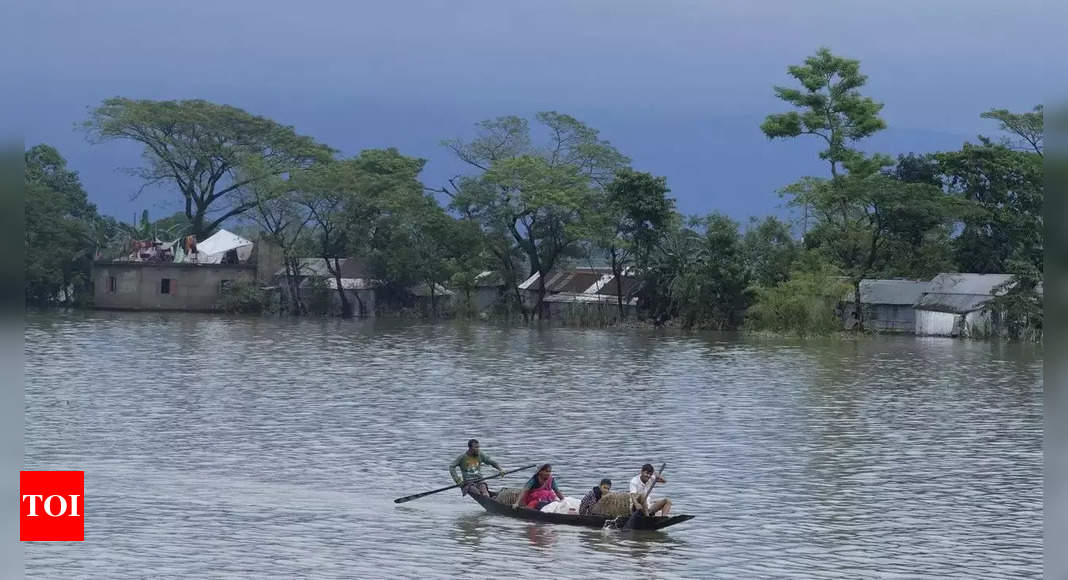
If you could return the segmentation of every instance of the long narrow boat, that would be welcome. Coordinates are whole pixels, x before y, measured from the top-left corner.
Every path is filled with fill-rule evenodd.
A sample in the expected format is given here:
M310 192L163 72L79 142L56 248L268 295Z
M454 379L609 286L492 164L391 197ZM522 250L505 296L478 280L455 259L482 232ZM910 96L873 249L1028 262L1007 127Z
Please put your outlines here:
M621 528L626 524L628 517L624 516L617 517L598 515L587 515L565 514L545 512L524 508L516 508L500 502L493 498L472 493L471 497L485 509L491 513L527 520L559 524L575 525L596 528L614 527ZM639 530L659 530L694 518L694 515L677 515L668 517L662 516L644 516L637 518L632 529Z

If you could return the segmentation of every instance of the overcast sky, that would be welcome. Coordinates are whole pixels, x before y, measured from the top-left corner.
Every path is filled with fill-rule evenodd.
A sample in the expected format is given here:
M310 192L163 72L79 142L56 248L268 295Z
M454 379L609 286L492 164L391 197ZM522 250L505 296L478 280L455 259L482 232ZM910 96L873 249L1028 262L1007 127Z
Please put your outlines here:
M751 1L618 0L298 2L231 0L161 2L141 0L33 0L8 9L0 33L22 53L9 64L21 85L2 98L29 146L43 141L59 148L102 212L128 221L143 208L158 218L180 209L177 191L159 187L131 200L141 184L119 169L140 164L140 147L121 143L90 145L74 127L92 106L111 96L154 99L204 98L275 119L353 156L362 149L393 146L407 154L428 159L423 182L435 187L463 169L439 143L443 138L472 136L475 122L495 116L553 110L569 113L597 129L640 169L666 176L683 213L721 211L737 219L783 211L776 189L805 174L824 175L814 140L767 141L758 128L765 114L787 110L772 94L772 85L791 83L785 71L825 44L838 55L859 59L869 81L863 92L882 102L889 127L865 146L891 154L955 148L978 133L993 134L996 126L978 116L992 107L1028 110L1045 97L1045 67L1037 39L1050 10L1037 0Z

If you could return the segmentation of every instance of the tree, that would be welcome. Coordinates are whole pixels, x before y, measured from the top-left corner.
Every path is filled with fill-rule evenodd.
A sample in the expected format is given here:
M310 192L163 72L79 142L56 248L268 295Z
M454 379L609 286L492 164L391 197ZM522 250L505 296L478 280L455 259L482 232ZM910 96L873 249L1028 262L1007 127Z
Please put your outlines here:
M900 257L923 253L927 239L937 239L937 234L953 218L953 202L938 188L928 184L902 182L882 172L874 172L866 175L854 173L831 181L808 178L786 188L783 193L792 197L791 204L811 206L818 222L806 240L806 246L822 252L848 277L854 290L854 306L858 317L857 330L863 330L863 312L860 297L860 281L874 274L909 276L910 272L897 270L901 265Z
M789 74L802 84L802 90L776 85L775 92L780 99L802 110L767 116L760 129L770 138L795 137L804 134L819 136L828 146L819 156L830 164L830 181L807 178L784 189L805 212L803 239L811 247L807 227L807 218L810 207L816 211L820 221L813 232L819 239L815 244L827 246L829 252L852 277L859 330L863 329L863 312L861 308L860 280L874 268L887 235L878 211L879 203L888 201L886 181L876 177L877 171L892 162L882 154L868 157L855 148L855 143L886 127L879 115L883 105L858 92L868 79L860 71L859 61L835 56L824 47L802 64L788 67Z
M669 290L686 327L696 326L720 329L734 329L740 324L748 301L747 288L749 284L744 261L738 224L724 215L715 213L693 221L691 226L703 232L688 263L670 283Z
M624 304L623 277L626 270L636 262L642 269L648 264L651 253L674 211L674 200L666 197L669 190L665 178L629 169L621 169L607 187L604 195L595 197L595 209L586 221L585 237L608 258L616 283L616 292L620 321L624 316Z
M1004 144L1006 147L1032 151L1042 157L1044 148L1044 108L1041 104L1034 107L1033 111L1022 113L1013 113L1005 109L993 109L980 115L982 118L993 119L1000 122L999 128L1020 138L1022 143L1013 144L1008 138Z
M981 273L1001 273L1009 271L1011 262L1026 263L1041 273L1044 267L1044 177L1040 138L1032 137L1037 145L1034 151L1014 149L1005 144L996 144L990 139L980 136L978 144L965 143L960 151L940 153L935 156L949 191L965 201L961 232L955 241L956 260L962 271ZM1030 126L1042 126L1040 106L1037 120L1029 113L1019 116L997 111L1004 125L1022 123L1015 117L1025 117ZM1026 129L1020 129L1018 134L1027 134Z
M675 283L690 267L702 244L701 235L686 226L684 220L677 212L673 212L667 224L662 228L661 235L650 255L647 265L641 270L642 282L639 291L640 302L657 325L678 315L679 311L679 304L672 292Z
M803 337L814 334L827 334L841 329L842 322L836 311L840 298L850 290L849 284L842 281L841 272L817 252L805 252L799 257L787 279L774 286L759 286L755 288L755 298L747 314L747 324L752 330L793 333Z
M769 139L813 135L821 138L828 147L820 153L820 157L829 163L832 177L839 177L839 165L847 166L863 159L862 154L850 145L885 128L886 124L878 115L884 105L860 94L858 89L866 83L867 77L860 73L859 61L835 56L826 48L820 48L815 55L806 59L803 65L788 66L788 73L803 85L801 90L782 86L773 87L777 97L802 110L767 116L760 128Z
M789 225L773 216L768 216L763 220L751 219L742 241L742 248L748 276L753 282L763 287L773 287L787 280L794 262L798 258L799 248L791 233Z
M95 205L89 202L76 171L68 169L66 161L55 148L40 143L25 152L25 174L26 196L25 217L26 273L25 300L27 304L50 305L60 302L71 304L83 300L91 293L91 265L96 253L98 241L106 232L109 223L99 217Z
M576 251L582 220L589 214L594 192L603 191L616 172L630 161L607 142L600 139L596 131L570 116L554 112L542 112L536 117L550 135L549 143L541 148L533 147L526 121L517 117L504 117L481 123L479 136L471 142L453 140L444 142L462 161L482 172L476 177L457 178L439 190L453 198L450 206L462 215L477 221L491 240L506 239L526 256L530 275L539 274L538 302L541 315L547 275L560 260ZM496 248L494 252L506 270L513 261L511 249Z
M242 214L253 207L250 201L238 195L240 189L272 176L285 174L332 158L331 149L295 132L292 128L230 106L216 104L201 100L159 101L110 98L92 111L83 126L93 141L100 142L126 138L143 145L146 166L131 171L143 179L145 186L166 183L176 186L184 199L185 213L192 226L192 234L201 239L227 219Z
M355 158L317 165L294 176L296 190L300 191L300 203L306 208L315 226L314 237L319 254L325 261L329 271L334 277L342 307L342 316L347 318L353 315L352 306L343 289L340 260L350 256L368 257L378 246L380 228L387 222L405 214L409 209L433 200L426 196L418 177L426 160L406 157L393 148L385 150L365 150ZM362 316L364 306L357 292L356 296Z
M310 243L309 236L311 217L308 204L301 204L301 193L293 187L301 180L291 179L286 176L273 176L242 189L246 204L251 202L253 209L246 214L264 232L263 239L275 244L281 249L289 300L289 310L292 315L306 314L308 309L302 298L299 282L301 259Z

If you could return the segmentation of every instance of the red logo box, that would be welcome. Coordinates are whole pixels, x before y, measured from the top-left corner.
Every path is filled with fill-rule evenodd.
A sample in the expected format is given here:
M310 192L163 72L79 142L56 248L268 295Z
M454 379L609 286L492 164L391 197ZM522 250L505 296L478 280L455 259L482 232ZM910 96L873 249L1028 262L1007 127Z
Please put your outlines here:
M84 541L84 471L20 471L20 541Z

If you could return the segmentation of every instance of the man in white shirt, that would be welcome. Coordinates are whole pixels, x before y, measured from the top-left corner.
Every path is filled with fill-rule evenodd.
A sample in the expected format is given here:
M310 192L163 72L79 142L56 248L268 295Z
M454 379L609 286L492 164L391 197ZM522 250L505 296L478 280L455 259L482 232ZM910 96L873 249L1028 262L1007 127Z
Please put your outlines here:
M629 491L633 494L638 494L632 505L632 510L639 509L646 515L654 515L659 512L664 516L668 516L672 502L667 498L656 500L652 499L650 487L653 485L654 469L651 464L644 464L639 475L630 480ZM666 479L657 473L655 481L659 484L666 484Z

